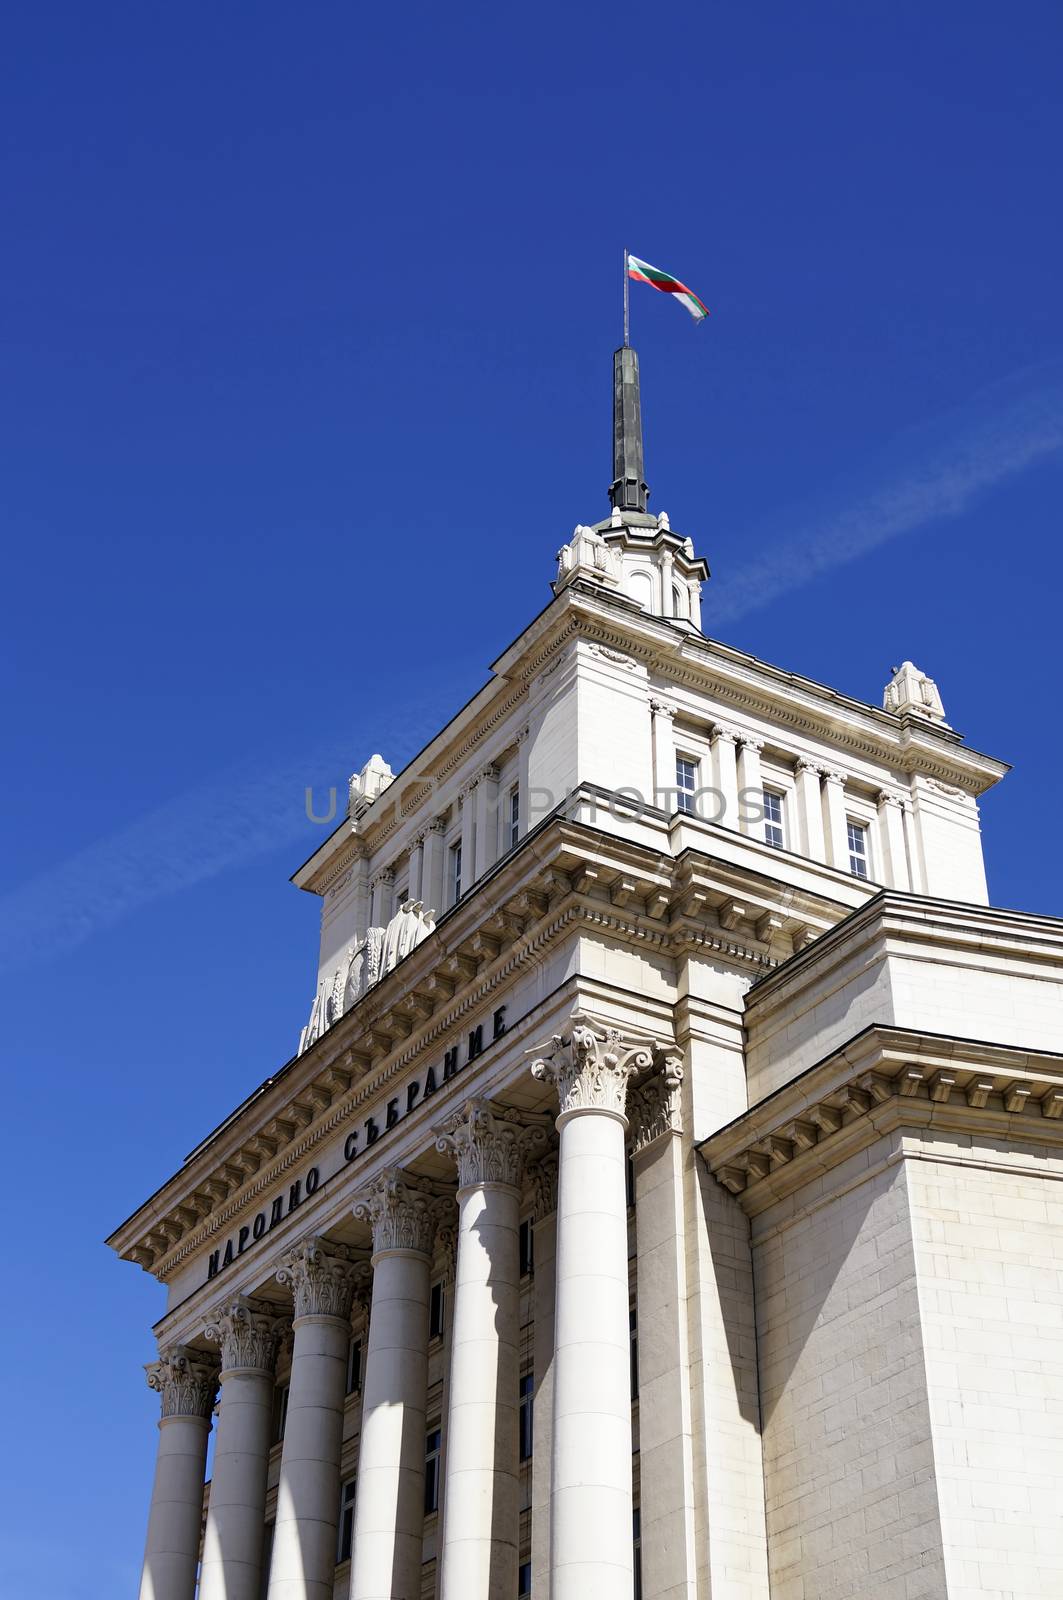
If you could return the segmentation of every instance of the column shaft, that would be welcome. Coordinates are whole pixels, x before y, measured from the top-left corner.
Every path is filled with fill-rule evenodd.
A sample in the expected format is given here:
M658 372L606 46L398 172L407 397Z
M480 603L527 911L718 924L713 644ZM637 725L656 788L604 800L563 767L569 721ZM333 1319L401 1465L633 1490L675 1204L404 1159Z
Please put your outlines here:
M820 787L821 771L814 763L800 759L797 764L796 783L797 781L799 834L802 853L811 860L826 861L823 821L823 807Z
M534 1593L541 1600L551 1600L550 1569L550 1543L551 1451L553 1416L555 1308L556 1214L551 1212L536 1222L533 1229L534 1275L534 1372L531 1537L532 1580Z
M724 826L739 830L738 791L736 748L737 735L728 729L715 728L712 746L715 784L720 793L718 821Z
M763 837L763 784L760 755L763 742L743 735L740 743L737 767L741 829L744 833L756 837Z
M849 868L848 837L844 790L844 774L828 771L825 775L824 794L824 816L830 864L839 870L847 872Z
M200 1547L206 1454L214 1400L217 1390L217 1364L191 1349L176 1346L147 1368L148 1382L162 1396L162 1410L148 1530L140 1588L140 1600L193 1600Z

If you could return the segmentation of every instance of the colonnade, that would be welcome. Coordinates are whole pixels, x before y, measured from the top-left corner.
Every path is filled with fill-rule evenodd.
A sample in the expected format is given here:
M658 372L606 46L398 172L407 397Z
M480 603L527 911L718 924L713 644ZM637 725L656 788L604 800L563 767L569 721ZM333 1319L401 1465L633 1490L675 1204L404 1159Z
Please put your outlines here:
M453 1214L454 1198L404 1171L381 1172L356 1198L353 1212L372 1228L371 1261L342 1246L312 1236L287 1253L275 1270L294 1298L292 1365L267 1600L331 1600L334 1581L347 1349L353 1296L372 1274L372 1297L364 1375L349 1600L420 1600L431 1261L437 1229ZM627 1082L651 1060L645 1049L577 1019L531 1067L535 1077L556 1087L559 1104L548 1570L550 1600L621 1600L632 1593L632 1456L625 1142ZM437 1129L437 1145L456 1162L458 1219L440 1566L442 1600L516 1600L518 1580L519 1207L524 1162L547 1141L542 1124L482 1100L470 1100ZM203 1330L219 1359L185 1346L166 1349L147 1372L163 1406L140 1600L195 1600L208 1431L219 1385L217 1432L198 1587L199 1600L261 1600L264 1523L276 1358L289 1323L270 1302L238 1295L220 1306Z

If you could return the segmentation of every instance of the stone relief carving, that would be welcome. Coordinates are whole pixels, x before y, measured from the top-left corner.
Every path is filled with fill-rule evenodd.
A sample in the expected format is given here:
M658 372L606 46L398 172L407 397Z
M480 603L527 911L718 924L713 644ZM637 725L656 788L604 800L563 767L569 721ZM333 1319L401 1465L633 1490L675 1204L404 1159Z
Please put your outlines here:
M354 1217L369 1222L372 1229L374 1253L392 1250L407 1250L431 1256L439 1219L439 1199L400 1170L392 1168L384 1170L369 1184L353 1207Z
M459 1188L478 1184L495 1183L520 1188L524 1161L528 1152L546 1144L546 1129L540 1125L524 1125L520 1114L513 1110L497 1107L482 1099L471 1099L436 1129L436 1149L451 1156L457 1164Z
M553 585L555 593L578 577L588 578L615 587L619 585L622 575L622 559L620 551L606 542L603 536L587 525L577 525L569 542L561 547L557 556L558 565L557 576Z
M936 683L910 661L904 661L899 668L893 669L893 675L885 689L883 699L884 709L900 715L915 714L943 723L947 726L943 704Z
M425 909L423 901L407 901L401 906L385 927L370 927L363 938L348 946L342 960L332 973L319 984L307 1024L300 1035L299 1054L303 1052L356 1003L373 986L435 930L435 911Z
M275 1273L277 1281L292 1289L295 1318L314 1315L349 1320L353 1295L360 1273L368 1274L368 1266L352 1257L350 1250L341 1245L327 1243L317 1237L304 1241L286 1254Z
M528 1164L527 1175L532 1201L532 1221L539 1222L556 1211L557 1200L558 1156L556 1151L549 1151Z
M159 1353L161 1359L144 1367L148 1386L160 1394L162 1418L181 1416L209 1419L215 1403L219 1379L219 1364L215 1357L180 1344Z
M531 1064L534 1078L557 1088L561 1115L582 1110L595 1110L624 1116L629 1079L652 1065L652 1053L648 1043L626 1041L616 1028L595 1028L588 1019L578 1015L572 1018L568 1033L554 1035L546 1049Z
M661 1052L658 1058L656 1072L629 1091L628 1110L635 1152L640 1151L665 1134L682 1132L682 1123L680 1097L684 1074L682 1060L678 1054Z
M204 1329L204 1337L221 1346L223 1372L239 1367L271 1374L274 1370L281 1336L287 1331L287 1321L271 1306L244 1296L239 1296L219 1307Z

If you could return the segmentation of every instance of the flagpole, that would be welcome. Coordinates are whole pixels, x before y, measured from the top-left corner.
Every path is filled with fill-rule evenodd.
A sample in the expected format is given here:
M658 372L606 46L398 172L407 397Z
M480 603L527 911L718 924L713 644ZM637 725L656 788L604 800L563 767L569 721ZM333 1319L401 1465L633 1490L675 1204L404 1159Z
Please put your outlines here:
M623 345L626 349L629 345L629 255L626 247L623 256Z

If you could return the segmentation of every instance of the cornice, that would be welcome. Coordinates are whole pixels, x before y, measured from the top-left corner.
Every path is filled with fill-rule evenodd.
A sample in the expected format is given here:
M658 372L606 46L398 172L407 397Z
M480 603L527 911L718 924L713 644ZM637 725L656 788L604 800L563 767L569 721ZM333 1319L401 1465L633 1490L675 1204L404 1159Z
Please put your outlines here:
M1015 1049L990 1043L875 1024L698 1145L698 1152L718 1181L735 1196L748 1214L755 1215L839 1166L885 1134L903 1128L1056 1146L1063 1155L1063 1054Z

